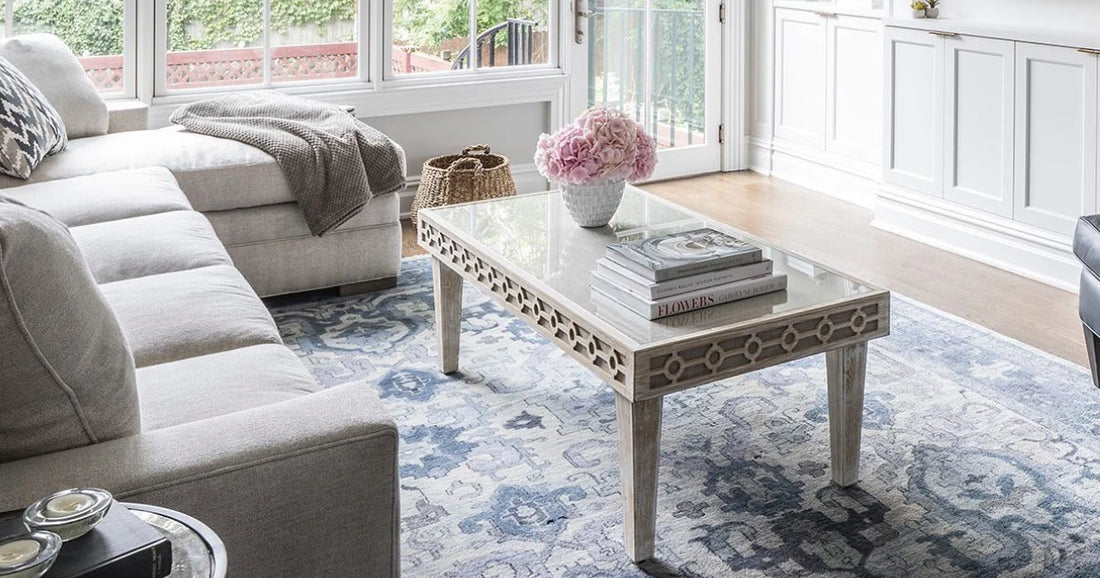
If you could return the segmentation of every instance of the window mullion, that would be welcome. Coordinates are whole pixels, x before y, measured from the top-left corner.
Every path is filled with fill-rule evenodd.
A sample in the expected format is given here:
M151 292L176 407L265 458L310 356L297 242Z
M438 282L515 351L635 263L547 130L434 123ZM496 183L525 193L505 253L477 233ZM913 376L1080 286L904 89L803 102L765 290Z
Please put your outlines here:
M468 0L470 13L469 24L469 38L468 67L471 71L479 68L480 50L477 44L477 38L478 34L477 27L477 12L478 8L477 4L477 0Z
M270 34L271 28L270 23L271 11L270 0L264 0L263 4L262 55L262 84L266 87L271 85L271 41Z

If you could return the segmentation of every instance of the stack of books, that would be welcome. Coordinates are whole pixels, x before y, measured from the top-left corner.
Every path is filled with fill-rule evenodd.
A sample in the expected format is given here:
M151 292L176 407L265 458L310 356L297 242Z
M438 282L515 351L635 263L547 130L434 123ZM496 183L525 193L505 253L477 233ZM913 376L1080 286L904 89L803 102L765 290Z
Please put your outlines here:
M769 293L786 290L787 275L773 273L773 262L762 258L762 250L738 238L709 228L696 230L653 237L633 242L608 245L606 255L599 260L591 278L591 286L593 291L649 319L656 319Z

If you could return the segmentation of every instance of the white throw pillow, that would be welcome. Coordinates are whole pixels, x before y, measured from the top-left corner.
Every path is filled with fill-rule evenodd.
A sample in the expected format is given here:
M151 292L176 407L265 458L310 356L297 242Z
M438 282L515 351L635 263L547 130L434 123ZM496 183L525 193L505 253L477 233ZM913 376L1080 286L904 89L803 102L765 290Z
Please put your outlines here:
M51 34L29 34L16 36L0 42L0 56L4 57L23 73L44 95L61 117L69 139L106 134L108 130L109 118L107 107L95 87L70 49L57 37Z

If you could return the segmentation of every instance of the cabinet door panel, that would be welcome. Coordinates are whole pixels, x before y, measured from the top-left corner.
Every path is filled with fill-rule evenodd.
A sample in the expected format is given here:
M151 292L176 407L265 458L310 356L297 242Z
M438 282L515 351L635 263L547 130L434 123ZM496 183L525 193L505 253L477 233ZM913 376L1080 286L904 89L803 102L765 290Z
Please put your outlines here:
M825 119L825 50L826 18L812 12L779 8L775 12L775 136L780 138L824 149Z
M975 208L1008 217L1013 215L1014 66L1014 42L962 36L945 40L946 62L945 120L945 198Z
M886 72L885 116L884 178L888 183L937 196L942 196L943 125L941 121L943 112L943 38L922 31L887 27L886 32Z
M882 124L882 75L881 25L878 19L839 15L828 19L827 44L827 115L826 150L876 163L880 160Z
M1096 211L1097 110L1097 61L1095 56L1081 53L1069 48L1017 43L1016 51L1015 220L1071 236L1078 216Z

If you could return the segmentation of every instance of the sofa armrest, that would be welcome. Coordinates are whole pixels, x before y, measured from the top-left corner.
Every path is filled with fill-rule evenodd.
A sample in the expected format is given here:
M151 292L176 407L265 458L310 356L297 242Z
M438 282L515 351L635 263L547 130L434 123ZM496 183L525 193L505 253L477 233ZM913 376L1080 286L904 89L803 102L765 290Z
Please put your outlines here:
M135 100L106 100L109 117L108 133L114 133L141 130L148 129L148 118L149 106L143 102Z
M120 499L177 509L208 524L226 543L232 574L274 576L399 575L398 546L399 531L396 427L367 385L349 384L279 403L88 446L0 464L0 511L20 509L38 497L69 487L86 486L107 488Z

